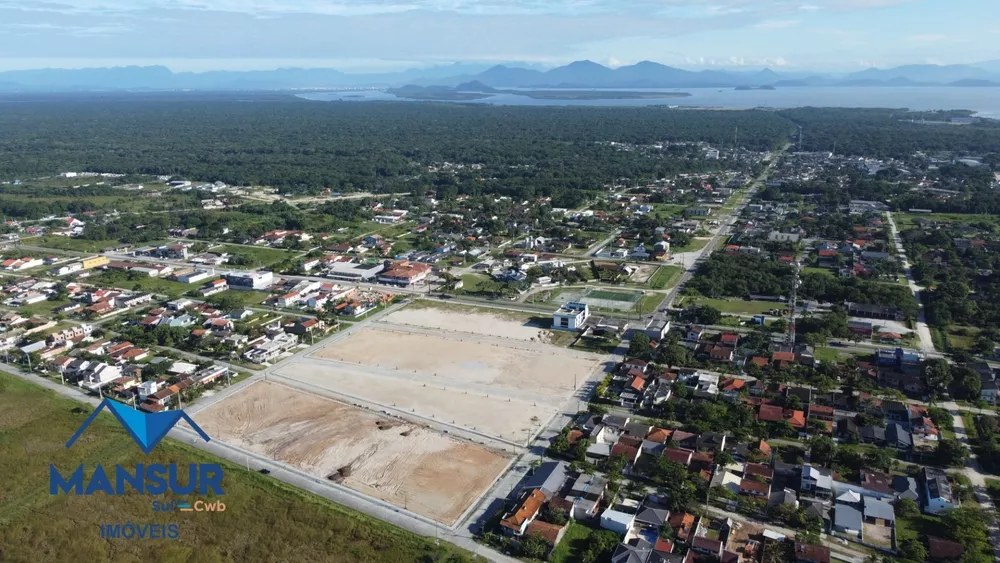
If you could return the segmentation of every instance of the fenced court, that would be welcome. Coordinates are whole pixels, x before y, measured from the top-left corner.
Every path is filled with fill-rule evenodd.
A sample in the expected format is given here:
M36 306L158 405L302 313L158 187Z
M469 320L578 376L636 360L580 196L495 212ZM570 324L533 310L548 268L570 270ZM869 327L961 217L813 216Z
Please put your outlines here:
M582 302L595 309L620 311L625 312L633 311L642 297L642 292L620 291L608 289L596 289L580 288L578 289L564 289L553 301L559 305L569 302Z

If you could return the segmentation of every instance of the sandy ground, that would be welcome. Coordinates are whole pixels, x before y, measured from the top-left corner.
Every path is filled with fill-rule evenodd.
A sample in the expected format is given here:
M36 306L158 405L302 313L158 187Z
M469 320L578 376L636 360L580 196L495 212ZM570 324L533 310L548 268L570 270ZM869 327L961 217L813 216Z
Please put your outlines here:
M575 382L580 386L599 364L599 360L567 354L564 350L554 347L548 352L515 349L490 343L458 340L429 334L397 332L365 327L315 353L313 357L407 372L416 372L435 378L428 381L452 380L457 382L491 385L517 390L529 390L534 395L555 397L568 396Z
M631 277L631 281L638 283L646 283L650 279L660 266L659 264L638 264L636 271Z
M383 322L442 330L457 331L522 340L544 340L549 332L538 327L529 326L499 314L492 314L485 308L482 313L472 314L449 310L442 308L424 307L422 308L405 308L391 314L383 319Z
M196 414L196 422L210 435L228 443L295 466L314 475L324 478L346 468L341 484L449 525L482 493L505 468L508 459L498 453L448 437L430 429L377 416L360 409L269 382L258 382Z
M281 367L274 374L346 395L358 398L445 423L452 424L516 443L525 443L532 433L537 432L539 423L549 420L558 410L557 406L536 401L466 390L441 382L425 382L418 378L409 379L341 369L332 363L304 361Z

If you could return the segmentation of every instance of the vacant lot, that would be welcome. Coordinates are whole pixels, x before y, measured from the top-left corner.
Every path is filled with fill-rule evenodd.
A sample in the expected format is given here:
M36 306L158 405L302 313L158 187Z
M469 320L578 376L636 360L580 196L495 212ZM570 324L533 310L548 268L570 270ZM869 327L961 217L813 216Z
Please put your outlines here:
M549 331L541 327L529 324L529 315L490 309L429 303L420 307L410 306L387 316L383 320L388 323L420 327L446 331L455 331L529 341L547 337Z
M351 364L374 366L391 371L414 372L432 377L432 381L446 381L493 386L515 390L526 390L541 396L564 396L571 390L575 374L579 384L598 366L596 360L545 345L546 352L507 347L484 341L474 341L470 339L444 338L435 334L415 333L368 328L363 328L313 354L315 358L334 360Z
M90 414L92 407L59 396L9 375L0 372L0 499L0 561L37 563L147 561L172 563L229 562L345 563L363 561L382 563L430 561L468 561L463 552L447 544L436 547L434 542L282 484L273 479L211 457L168 438L148 456L143 454L109 413L100 415L70 450L64 444ZM132 466L136 463L180 463L221 463L224 468L225 512L209 515L175 512L152 514L149 496L132 494L120 497L48 495L48 464L68 470L84 463L88 476L95 464ZM111 522L179 524L181 534L177 540L134 541L101 539L98 525Z
M429 382L426 377L412 374L393 374L352 369L323 361L305 359L281 366L275 371L276 375L307 384L344 396L352 397L443 423L457 426L516 443L525 443L532 434L538 431L538 424L551 418L559 409L550 401L505 395L485 387L444 380Z
M493 481L506 467L508 459L496 452L454 439L424 427L378 416L354 407L269 382L260 382L197 413L196 420L208 434L221 440L297 467L318 477L329 478L332 474L343 485L450 525Z

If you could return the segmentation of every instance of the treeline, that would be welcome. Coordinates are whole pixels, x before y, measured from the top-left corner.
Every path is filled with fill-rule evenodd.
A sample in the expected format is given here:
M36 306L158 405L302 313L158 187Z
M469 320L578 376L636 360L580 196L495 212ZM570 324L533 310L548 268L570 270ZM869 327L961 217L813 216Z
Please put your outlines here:
M698 268L697 273L688 283L687 287L695 290L702 295L713 298L728 297L746 298L751 294L774 296L787 296L791 293L794 271L791 266L774 261L762 255L741 255L731 256L721 252L716 252Z
M200 99L196 104L181 97L140 97L130 103L94 97L7 105L0 115L0 178L30 177L68 170L110 171L135 174L172 174L203 181L221 181L236 185L272 185L286 191L310 192L326 187L341 191L364 190L380 192L454 188L459 193L501 193L521 198L541 195L561 198L578 190L595 189L614 179L656 177L706 166L704 159L615 149L607 141L642 144L666 141L704 141L717 144L731 138L738 126L742 146L763 151L783 143L793 129L790 122L769 111L675 111L662 108L579 108L472 106L455 104L310 102L291 97L279 101L272 96L249 100ZM429 174L424 165L446 162L483 165L483 169Z
M918 311L918 305L909 289L904 286L894 284L869 281L859 278L836 278L820 273L807 273L800 276L801 285L798 289L798 297L837 304L847 302L879 305L898 308L908 318L915 318Z
M927 117L920 114L909 114L906 110L879 108L868 109L856 108L799 108L784 110L778 113L803 128L803 151L833 151L835 146L838 154L854 156L906 158L918 151L943 151L979 154L1000 154L1000 123L988 120L968 125L927 124L909 122Z

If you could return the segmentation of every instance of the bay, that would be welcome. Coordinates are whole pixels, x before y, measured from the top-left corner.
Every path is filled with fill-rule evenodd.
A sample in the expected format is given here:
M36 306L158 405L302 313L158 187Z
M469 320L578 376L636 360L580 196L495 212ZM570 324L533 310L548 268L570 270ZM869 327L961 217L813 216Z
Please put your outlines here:
M537 99L515 94L498 94L479 100L446 101L420 100L447 103L529 106L579 106L624 107L654 106L718 108L723 109L814 107L871 107L904 108L915 110L938 110L961 109L971 110L983 117L1000 118L1000 88L982 87L845 87L792 87L773 90L745 90L706 88L651 89L608 89L608 91L663 92L688 92L690 97L662 99L589 99L585 100ZM318 101L417 101L398 97L381 90L353 90L347 91L314 92L298 94L301 98ZM574 88L573 91L601 91L601 89L584 89Z

